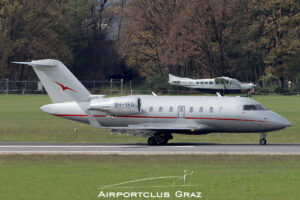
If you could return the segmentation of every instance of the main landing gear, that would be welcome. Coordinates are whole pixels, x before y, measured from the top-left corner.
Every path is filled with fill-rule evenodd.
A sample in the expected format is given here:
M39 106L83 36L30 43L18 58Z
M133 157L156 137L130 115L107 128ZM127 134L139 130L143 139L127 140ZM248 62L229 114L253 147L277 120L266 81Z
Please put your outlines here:
M155 134L152 136L148 138L148 145L163 145L167 144L170 139L173 139L173 136L170 134L163 134L159 133L161 134Z
M267 143L266 137L266 133L265 132L261 134L260 139L260 145L266 145Z

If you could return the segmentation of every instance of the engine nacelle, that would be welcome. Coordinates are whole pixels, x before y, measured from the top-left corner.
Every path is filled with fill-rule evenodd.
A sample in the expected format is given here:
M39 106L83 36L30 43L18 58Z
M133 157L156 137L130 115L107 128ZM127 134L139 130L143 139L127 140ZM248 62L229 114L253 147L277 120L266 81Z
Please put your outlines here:
M130 115L137 114L141 112L141 102L140 98L136 97L114 97L110 98L100 99L91 100L90 106L89 110L96 110L112 114L113 115Z

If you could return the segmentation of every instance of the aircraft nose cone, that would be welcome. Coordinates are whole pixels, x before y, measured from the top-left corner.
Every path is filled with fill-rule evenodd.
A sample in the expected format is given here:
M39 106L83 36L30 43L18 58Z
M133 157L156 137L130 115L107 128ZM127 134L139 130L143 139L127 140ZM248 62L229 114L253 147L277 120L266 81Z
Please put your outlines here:
M291 125L291 123L287 120L285 118L285 122L281 123L286 127L290 127Z
M281 129L291 126L291 124L288 120L276 113L273 113L273 118L272 116L273 120L272 121L276 124L277 128Z
M279 115L278 116L277 123L281 124L284 128L287 127L291 126L291 123L285 118Z

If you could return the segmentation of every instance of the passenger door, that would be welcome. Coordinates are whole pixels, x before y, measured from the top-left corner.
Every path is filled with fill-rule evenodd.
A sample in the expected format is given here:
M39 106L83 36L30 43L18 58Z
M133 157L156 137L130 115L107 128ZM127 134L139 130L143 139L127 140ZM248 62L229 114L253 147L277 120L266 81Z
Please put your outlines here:
M178 113L177 118L180 119L184 119L185 117L185 106L178 106Z

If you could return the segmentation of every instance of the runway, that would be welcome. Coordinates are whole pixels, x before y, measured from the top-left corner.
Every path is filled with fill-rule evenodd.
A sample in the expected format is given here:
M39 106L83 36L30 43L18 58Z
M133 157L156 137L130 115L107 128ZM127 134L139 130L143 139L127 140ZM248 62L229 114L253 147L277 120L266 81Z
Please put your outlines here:
M147 144L139 143L122 143L124 144L116 143L44 143L0 143L0 154L91 154L108 155L112 154L121 155L165 155L202 154L206 154L245 155L300 155L300 144L269 144L265 145L253 144L230 144L208 143L173 143L163 146L148 146Z

